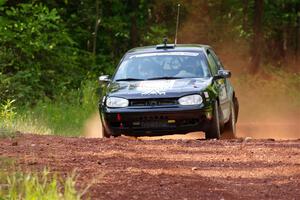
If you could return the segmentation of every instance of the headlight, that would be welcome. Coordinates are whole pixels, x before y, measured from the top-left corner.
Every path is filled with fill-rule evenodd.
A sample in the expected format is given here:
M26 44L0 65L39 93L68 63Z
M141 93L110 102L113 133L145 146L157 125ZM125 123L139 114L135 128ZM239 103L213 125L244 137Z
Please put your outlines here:
M115 97L108 97L106 100L106 105L109 107L115 108L120 107L127 107L129 105L129 101L127 99Z
M190 96L186 96L182 97L178 100L179 104L184 105L200 105L203 101L202 97L199 95L188 95Z

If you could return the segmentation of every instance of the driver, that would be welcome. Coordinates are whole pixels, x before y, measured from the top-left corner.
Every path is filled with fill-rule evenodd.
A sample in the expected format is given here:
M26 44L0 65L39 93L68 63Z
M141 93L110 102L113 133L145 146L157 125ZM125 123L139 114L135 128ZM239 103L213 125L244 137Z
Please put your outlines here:
M195 71L196 65L196 60L192 57L190 58L185 59L183 63L182 64L181 69L178 74L175 75L178 77L195 77L196 75Z
M159 66L155 63L150 61L150 60L146 60L142 62L141 63L138 67L138 71L139 75L142 79L146 79L153 78L159 76L159 70L160 72Z

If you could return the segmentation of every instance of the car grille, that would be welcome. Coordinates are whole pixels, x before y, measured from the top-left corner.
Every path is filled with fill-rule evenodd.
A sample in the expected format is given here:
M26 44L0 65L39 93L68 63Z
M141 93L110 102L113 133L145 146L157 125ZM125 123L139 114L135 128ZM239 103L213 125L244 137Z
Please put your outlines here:
M175 128L178 126L184 127L187 126L195 126L199 124L200 122L200 120L196 118L184 119L177 121L172 118L169 117L164 115L151 115L149 116L145 116L133 118L132 127L133 128Z
M174 124L169 124L168 121L168 116L162 115L145 115L147 116L143 116L137 117L133 119L132 128L162 128L173 127L176 125Z
M142 122L141 125L142 128L166 128L175 127L175 124L169 125L171 124L169 124L165 121L150 121L148 122Z
M138 99L134 100L130 100L130 104L128 105L133 106L167 106L174 105L178 104L178 103L177 99Z

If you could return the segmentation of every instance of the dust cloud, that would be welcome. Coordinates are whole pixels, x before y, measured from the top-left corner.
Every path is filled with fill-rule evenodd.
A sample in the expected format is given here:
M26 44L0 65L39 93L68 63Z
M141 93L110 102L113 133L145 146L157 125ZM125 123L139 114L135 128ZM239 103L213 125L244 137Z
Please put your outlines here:
M102 138L102 129L100 117L98 112L95 112L85 123L83 129L83 134L85 137L92 138Z
M237 132L239 137L265 138L282 139L300 139L300 108L297 106L289 104L289 99L277 99L278 94L273 94L276 92L270 91L263 91L264 93L268 92L270 96L265 101L258 96L262 95L262 91L255 90L251 91L244 90L240 88L237 92L238 97L240 102L240 106L239 119L237 125ZM253 94L253 98L249 98L249 93ZM285 96L285 94L281 94L280 96ZM273 101L269 100L273 98ZM256 98L255 93L257 96Z

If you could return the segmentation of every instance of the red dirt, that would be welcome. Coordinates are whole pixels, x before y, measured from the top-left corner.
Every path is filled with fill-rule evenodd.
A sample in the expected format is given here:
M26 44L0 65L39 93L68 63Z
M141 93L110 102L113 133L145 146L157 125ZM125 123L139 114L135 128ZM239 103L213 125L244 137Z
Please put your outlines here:
M39 171L47 167L52 171L65 175L75 169L79 177L77 186L79 190L83 190L86 186L91 185L86 195L92 199L207 199L300 199L300 140L287 140L283 141L267 140L244 140L240 139L232 140L142 140L123 137L112 139L69 138L65 137L32 135L28 134L23 134L13 139L0 139L0 158L13 158L22 170Z

